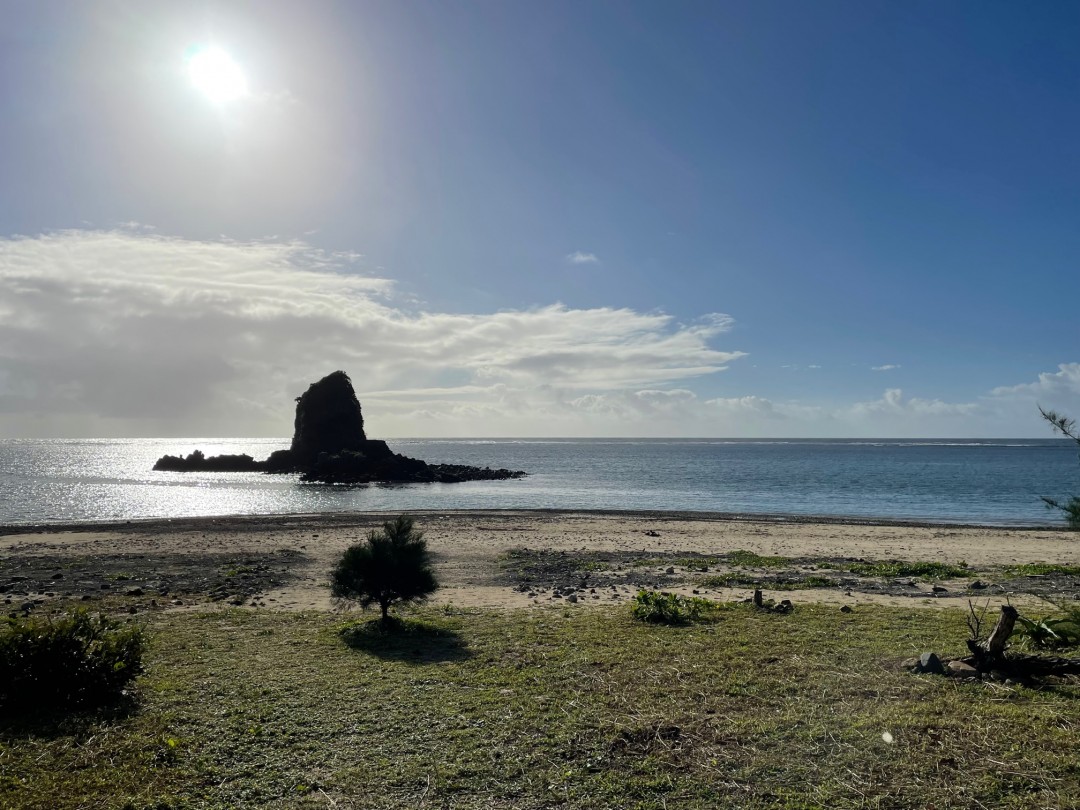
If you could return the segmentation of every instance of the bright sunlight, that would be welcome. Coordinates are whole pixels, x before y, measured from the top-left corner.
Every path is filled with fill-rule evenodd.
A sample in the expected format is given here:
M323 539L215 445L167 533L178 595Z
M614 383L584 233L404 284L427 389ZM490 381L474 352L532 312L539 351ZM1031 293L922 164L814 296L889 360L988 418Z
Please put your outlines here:
M234 101L248 94L247 80L241 68L229 54L217 46L198 47L190 51L187 60L188 73L194 86L209 100L216 104L223 104Z

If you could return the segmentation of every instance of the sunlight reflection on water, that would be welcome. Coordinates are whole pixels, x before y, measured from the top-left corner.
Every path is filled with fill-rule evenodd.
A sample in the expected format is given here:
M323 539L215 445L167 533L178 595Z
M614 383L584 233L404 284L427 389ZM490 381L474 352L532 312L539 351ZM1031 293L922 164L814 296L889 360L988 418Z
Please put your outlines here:
M994 442L917 442L658 440L391 440L393 450L434 463L447 462L527 470L531 475L523 480L398 486L339 487L300 483L296 475L153 472L152 463L163 454L186 454L199 447L207 454L246 453L260 459L289 443L284 439L144 439L136 440L0 440L0 523L63 522L244 514L525 508L671 510L881 517L1001 523L1052 523L1056 517L1042 508L1038 495L1071 495L1078 479L1075 454L1070 444L1056 441Z

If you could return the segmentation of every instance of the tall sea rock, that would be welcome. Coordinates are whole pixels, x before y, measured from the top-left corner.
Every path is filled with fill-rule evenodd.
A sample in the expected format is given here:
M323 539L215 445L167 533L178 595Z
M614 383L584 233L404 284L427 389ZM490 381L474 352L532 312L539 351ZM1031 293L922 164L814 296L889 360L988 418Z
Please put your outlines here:
M365 433L361 408L350 379L345 372L338 370L310 385L303 395L297 398L294 426L294 433L290 449L293 463L298 467L309 467L318 457L319 453L339 453L345 450L361 451L367 440Z
M344 371L335 371L311 385L297 400L291 448L274 451L266 461L256 461L249 456L205 456L197 450L185 457L167 455L158 460L153 469L165 471L262 471L276 473L301 473L301 480L326 483L363 484L377 482L400 483L438 482L447 483L475 480L497 480L523 477L525 472L446 464L431 464L391 452L385 441L367 439L360 405L349 377Z

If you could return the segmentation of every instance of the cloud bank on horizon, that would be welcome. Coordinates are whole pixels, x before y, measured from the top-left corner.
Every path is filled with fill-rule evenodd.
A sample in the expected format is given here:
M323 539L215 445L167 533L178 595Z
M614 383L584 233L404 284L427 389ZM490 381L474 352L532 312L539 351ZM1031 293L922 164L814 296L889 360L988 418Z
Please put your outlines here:
M700 394L698 383L748 359L734 341L732 316L707 312L686 324L662 313L619 308L573 308L558 304L486 313L439 313L398 303L392 281L366 273L356 253L329 253L299 241L208 241L174 238L133 227L110 231L76 230L0 240L0 435L20 437L80 436L287 435L294 398L314 379L340 367L351 374L373 432L383 436L1007 436L1018 415L1034 409L1034 404L1080 411L1080 363L1065 363L1032 381L1003 385L968 403L905 396L900 388L889 388L877 399L845 403L775 400L758 396L717 397Z

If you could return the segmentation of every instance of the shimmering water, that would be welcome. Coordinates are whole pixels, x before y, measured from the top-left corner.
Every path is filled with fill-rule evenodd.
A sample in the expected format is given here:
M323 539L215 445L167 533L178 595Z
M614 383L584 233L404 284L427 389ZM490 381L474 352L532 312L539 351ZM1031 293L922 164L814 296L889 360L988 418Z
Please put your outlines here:
M1060 440L932 441L793 440L390 440L393 450L425 460L527 470L531 475L523 480L399 486L339 487L300 483L296 476L254 474L153 472L152 465L161 454L185 454L198 447L208 454L247 453L261 459L289 443L284 439L138 439L134 440L0 440L0 524L93 521L216 515L302 513L333 511L524 508L670 510L915 519L1006 524L1049 524L1059 519L1038 500L1040 495L1063 497L1080 493L1080 472L1075 445Z

